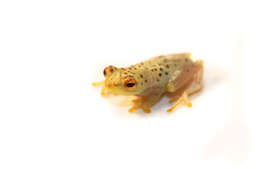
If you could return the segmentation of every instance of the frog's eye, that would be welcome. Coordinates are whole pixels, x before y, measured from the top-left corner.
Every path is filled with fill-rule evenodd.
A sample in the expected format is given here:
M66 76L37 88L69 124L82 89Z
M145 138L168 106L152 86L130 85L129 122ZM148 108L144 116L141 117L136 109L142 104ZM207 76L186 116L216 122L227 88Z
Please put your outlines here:
M124 81L124 86L127 90L131 90L136 89L137 84L136 80L131 78L132 79L126 78Z
M111 75L116 69L116 67L109 65L111 66L107 66L104 70L103 73L105 77L107 77Z

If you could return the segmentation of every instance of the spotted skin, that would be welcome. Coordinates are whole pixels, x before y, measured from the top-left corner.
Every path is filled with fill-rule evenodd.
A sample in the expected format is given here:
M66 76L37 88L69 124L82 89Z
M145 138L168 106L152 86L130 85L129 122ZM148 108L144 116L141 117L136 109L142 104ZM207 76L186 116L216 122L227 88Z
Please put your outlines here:
M104 96L104 91L120 95L125 95L129 96L133 95L138 97L133 103L133 107L129 109L129 112L132 112L139 108L143 109L144 112L149 113L151 112L150 108L160 100L165 93L169 96L173 98L177 98L176 104L171 107L168 111L169 113L179 104L183 103L190 107L191 105L187 98L188 95L195 93L201 89L202 87L203 62L201 60L193 62L190 57L190 53L179 53L177 54L162 55L160 56L154 57L148 60L125 68L117 68L114 66L109 66L104 69L104 74L105 78L103 90L103 94Z

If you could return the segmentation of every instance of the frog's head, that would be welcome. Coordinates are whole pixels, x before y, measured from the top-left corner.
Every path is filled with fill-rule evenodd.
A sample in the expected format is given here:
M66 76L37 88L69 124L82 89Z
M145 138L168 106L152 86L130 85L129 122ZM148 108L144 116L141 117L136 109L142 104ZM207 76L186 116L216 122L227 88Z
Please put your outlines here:
M109 91L115 94L124 95L136 95L140 93L141 91L141 89L137 82L137 77L127 71L123 68L116 68L115 66L111 66L111 65L104 69L105 83L105 88Z

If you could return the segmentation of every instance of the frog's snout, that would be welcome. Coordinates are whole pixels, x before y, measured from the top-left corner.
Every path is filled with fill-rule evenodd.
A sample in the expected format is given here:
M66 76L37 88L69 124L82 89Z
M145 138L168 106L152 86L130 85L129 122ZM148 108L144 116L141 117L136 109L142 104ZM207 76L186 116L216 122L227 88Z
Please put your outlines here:
M111 88L120 86L120 83L114 82L107 80L105 81L105 85L107 88Z

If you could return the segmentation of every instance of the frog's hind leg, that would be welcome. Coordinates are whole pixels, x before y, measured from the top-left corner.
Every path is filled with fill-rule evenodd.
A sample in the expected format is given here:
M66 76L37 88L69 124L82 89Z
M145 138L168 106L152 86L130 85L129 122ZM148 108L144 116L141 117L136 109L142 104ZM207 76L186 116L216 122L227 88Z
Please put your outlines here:
M199 61L195 62L195 64L197 68L198 69L194 69L193 75L191 81L188 82L186 86L188 87L186 89L185 85L183 89L180 89L175 93L170 101L171 103L175 101L177 102L166 111L168 112L172 112L178 105L183 104L187 105L189 107L193 106L191 105L193 104L189 101L188 96L189 96L198 92L202 89L202 85L203 67L203 63L202 61ZM182 93L180 97L177 97L181 94L179 93Z
M185 91L188 95L189 96L194 94L198 92L202 89L203 73L203 63L200 59L199 61L196 61L196 63L198 66L199 67L198 71L194 74L194 79L187 89Z
M188 96L186 92L184 92L181 97L177 100L175 104L168 109L167 112L169 112L169 113L173 111L171 110L173 110L179 105L183 103L184 104L188 106L189 107L193 106L192 105L192 103L188 100Z

